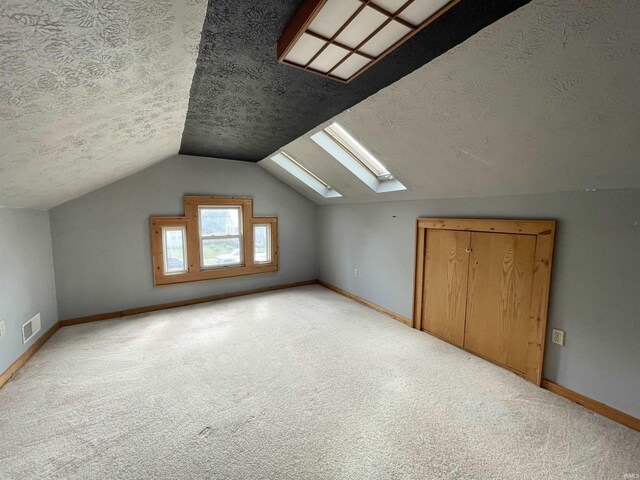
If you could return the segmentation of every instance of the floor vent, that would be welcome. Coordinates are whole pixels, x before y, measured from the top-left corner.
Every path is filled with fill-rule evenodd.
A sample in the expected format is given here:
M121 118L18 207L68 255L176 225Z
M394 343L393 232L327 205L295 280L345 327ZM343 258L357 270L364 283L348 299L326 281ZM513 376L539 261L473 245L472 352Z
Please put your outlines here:
M41 327L41 323L40 312L22 326L23 338L23 343L27 343L32 337L40 331Z

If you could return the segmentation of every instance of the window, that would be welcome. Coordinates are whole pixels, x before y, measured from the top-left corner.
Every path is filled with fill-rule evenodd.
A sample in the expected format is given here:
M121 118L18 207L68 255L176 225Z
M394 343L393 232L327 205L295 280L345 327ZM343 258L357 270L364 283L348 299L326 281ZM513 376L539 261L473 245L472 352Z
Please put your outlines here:
M277 217L253 217L253 200L249 198L233 197L210 197L184 196L185 215L181 217L151 217L152 255L155 286L194 281L278 271L277 230Z
M271 229L269 224L254 224L254 263L269 263L271 260L271 240L270 242L271 234Z
M394 178L382 163L370 153L356 140L337 123L333 123L323 130L331 137L331 139L350 154L374 175L378 180L390 180Z
M186 230L185 227L162 227L163 235L164 269L165 274L172 274L186 272L187 270Z
M274 161L274 162L284 169L313 190L325 198L334 198L341 197L341 194L339 193L324 181L301 164L291 156L283 151L282 151L270 158Z
M201 264L203 268L233 265L239 265L243 263L242 220L242 207L206 207L200 206L199 211L200 243L201 250Z
M322 130L311 136L312 140L349 170L364 183L377 193L406 190L405 186L392 175L385 166L360 143L338 124L334 123Z

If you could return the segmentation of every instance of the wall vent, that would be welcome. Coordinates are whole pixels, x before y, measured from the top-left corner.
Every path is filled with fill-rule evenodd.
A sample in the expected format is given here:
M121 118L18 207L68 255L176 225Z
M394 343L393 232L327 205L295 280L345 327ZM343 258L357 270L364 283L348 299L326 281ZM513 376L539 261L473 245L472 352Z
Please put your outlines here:
M36 334L40 331L41 327L41 323L40 312L32 318L22 326L23 338L23 343L27 343Z

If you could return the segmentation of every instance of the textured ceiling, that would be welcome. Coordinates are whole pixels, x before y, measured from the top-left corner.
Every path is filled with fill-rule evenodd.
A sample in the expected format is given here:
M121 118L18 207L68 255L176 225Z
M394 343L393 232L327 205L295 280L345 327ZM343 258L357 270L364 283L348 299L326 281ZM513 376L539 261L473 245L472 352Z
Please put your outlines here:
M376 65L347 85L276 63L276 43L284 29L301 4L302 0L255 1L251 0L210 0L206 17L180 153L254 161L258 161L280 146L291 141L308 130L364 99L442 54L488 25L524 4L530 0L464 0Z
M325 200L268 160L259 163L317 203L330 203L408 199L464 197L592 189L640 187L640 27L640 3L636 0L535 0L435 60L335 118L378 157L409 190L376 195L305 135L283 148L342 193L344 198Z
M47 208L119 179L178 152L188 103L188 95L197 56L201 30L206 9L206 0L1 0L0 12L0 205Z

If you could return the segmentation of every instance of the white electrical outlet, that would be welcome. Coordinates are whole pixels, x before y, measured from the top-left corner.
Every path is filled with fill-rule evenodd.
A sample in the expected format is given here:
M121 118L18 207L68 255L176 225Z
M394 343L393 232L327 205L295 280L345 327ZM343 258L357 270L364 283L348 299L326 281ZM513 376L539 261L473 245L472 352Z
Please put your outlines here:
M4 336L6 333L6 325L4 320L0 320L0 336Z
M354 278L358 278L358 269L354 269L353 272L353 276Z
M559 345L564 345L564 338L565 332L562 330L557 329L553 329L552 334L552 342Z

